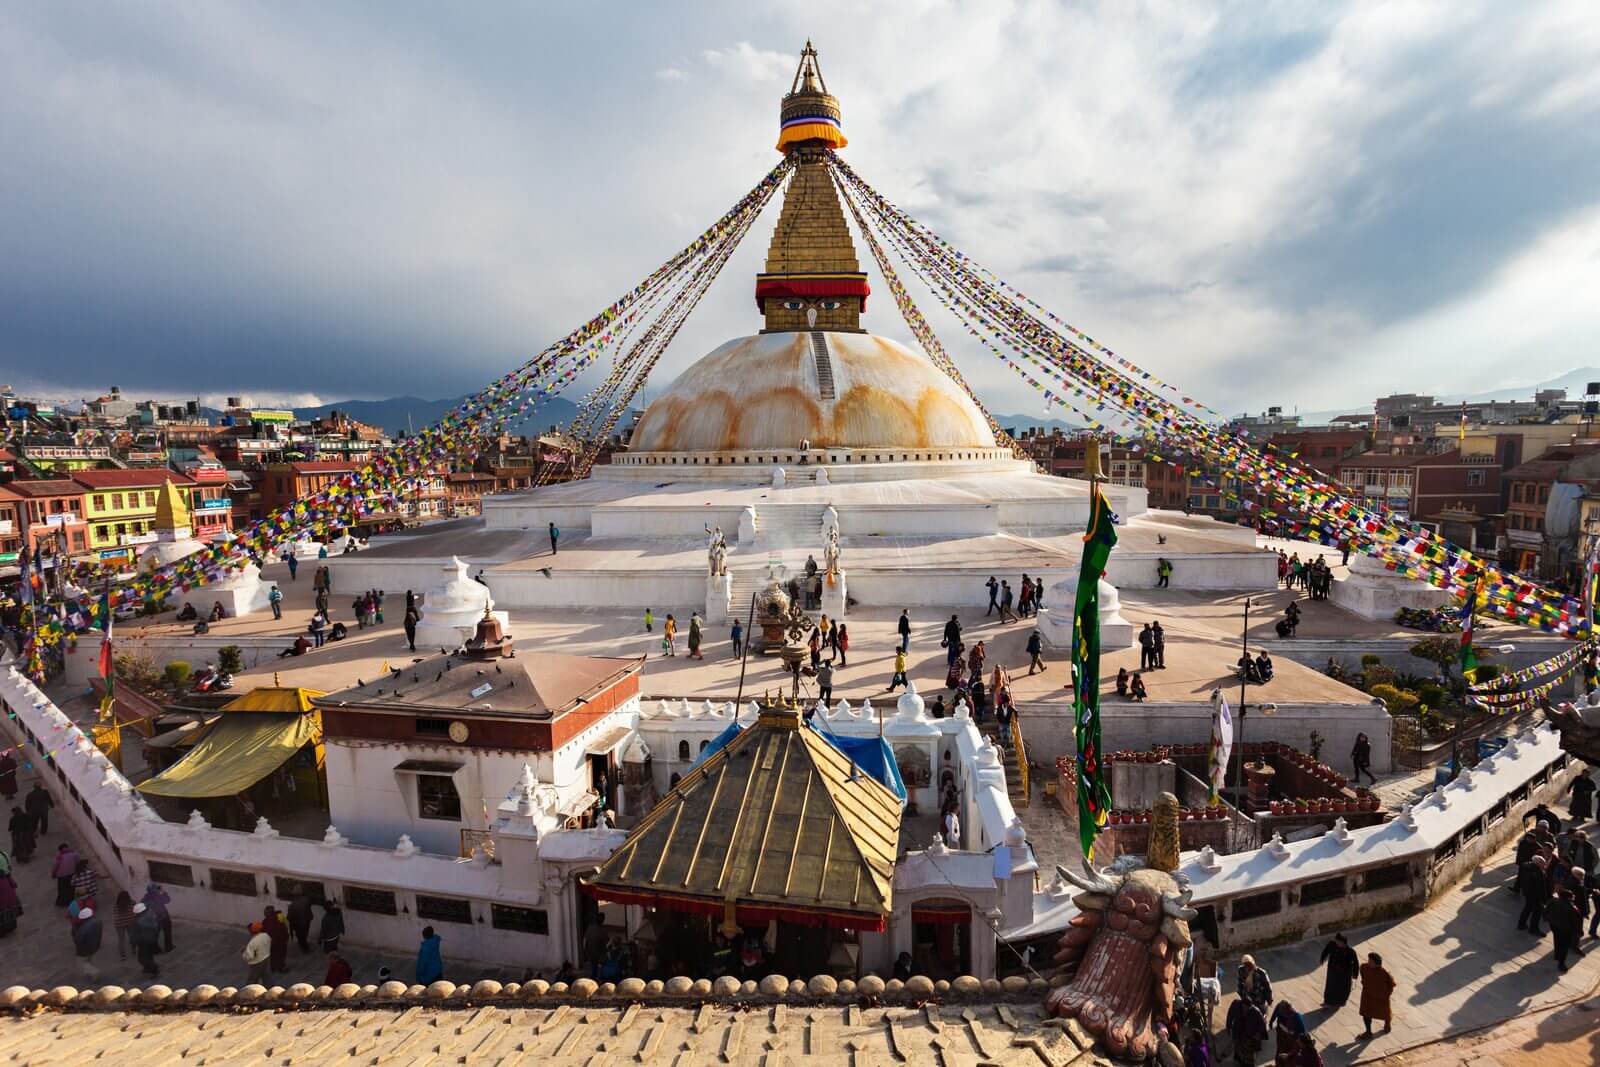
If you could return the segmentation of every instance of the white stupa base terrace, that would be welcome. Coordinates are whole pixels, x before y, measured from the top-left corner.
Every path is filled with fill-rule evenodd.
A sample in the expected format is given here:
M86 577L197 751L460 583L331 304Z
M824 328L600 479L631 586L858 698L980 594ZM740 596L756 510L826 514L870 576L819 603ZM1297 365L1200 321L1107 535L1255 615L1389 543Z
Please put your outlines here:
M587 479L484 500L483 515L375 539L365 552L329 558L337 589L420 590L433 582L438 568L457 555L483 576L500 607L635 608L707 603L707 528L720 527L728 544L729 603L746 606L773 563L799 575L809 554L823 565L824 516L830 506L838 517L849 596L860 605L923 606L968 602L992 573L1018 586L1023 572L1053 584L1078 573L1090 489L1085 482L1037 474L1013 459L827 466L829 482L801 480L818 467L786 468L782 487L771 484L772 467L736 471L744 478L760 473L761 482L729 480L730 467L696 466L687 471L624 465L601 467ZM1107 579L1120 588L1153 588L1158 558L1174 563L1173 586L1224 591L1270 589L1275 579L1275 557L1257 547L1252 531L1205 518L1147 510L1144 489L1105 485L1104 491L1122 523ZM551 553L547 525L561 529L559 553ZM876 476L846 481L842 471Z
M1392 619L1401 608L1432 610L1451 604L1455 600L1449 593L1412 578L1401 576L1387 570L1381 562L1364 555L1352 555L1348 577L1334 581L1330 594L1333 603L1346 610L1367 619Z

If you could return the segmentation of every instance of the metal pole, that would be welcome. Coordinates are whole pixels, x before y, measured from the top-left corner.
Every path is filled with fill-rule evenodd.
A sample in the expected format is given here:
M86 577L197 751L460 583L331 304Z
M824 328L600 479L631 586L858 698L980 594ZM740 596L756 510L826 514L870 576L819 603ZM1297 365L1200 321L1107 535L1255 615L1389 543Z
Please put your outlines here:
M1234 743L1238 761L1238 774L1234 784L1238 787L1243 788L1243 730L1246 711L1246 691L1249 659L1248 654L1248 626L1250 606L1250 598L1246 597L1244 604L1244 618L1242 632L1242 647L1244 664L1241 668L1240 694Z
M753 636L753 617L757 593L752 591L748 619L741 651L741 667L739 684L736 697L734 711L734 720L738 719L745 677L749 646Z

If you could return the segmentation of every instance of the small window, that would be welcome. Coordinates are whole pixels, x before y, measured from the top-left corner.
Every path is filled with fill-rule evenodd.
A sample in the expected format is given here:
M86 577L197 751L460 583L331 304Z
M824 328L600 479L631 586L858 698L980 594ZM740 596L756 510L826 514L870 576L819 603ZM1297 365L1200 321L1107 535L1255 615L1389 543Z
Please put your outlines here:
M111 496L111 505L114 510L120 510L123 506L123 496L119 493L113 493Z
M396 896L394 892L357 886L345 886L343 890L344 906L351 910L392 916L398 913Z
M699 752L703 754L709 746L710 742L709 740L702 740L699 745Z
M1281 893L1275 890L1270 892L1256 894L1238 898L1233 901L1230 911L1232 921L1237 922L1275 914L1281 911L1282 904Z
M450 720L435 718L424 718L420 717L415 720L415 731L420 736L427 736L448 737L450 730Z
M420 774L416 776L419 817L427 819L458 822L461 818L460 799L451 776L442 775Z
M147 491L144 495L145 505L149 507L154 507L156 504L156 491Z
M281 900L292 900L303 892L313 904L323 904L326 900L325 886L321 881L307 880L284 876L275 876L276 895Z
M687 761L691 759L691 752L689 740L680 740L678 744L678 757L680 761Z
M1345 879L1341 876L1307 883L1300 889L1299 902L1302 907L1311 906L1339 899L1345 895Z
M92 497L93 506L96 511L103 511L105 508L105 496L102 494L97 494Z
M159 884L180 887L190 887L194 886L193 868L188 865L158 861L150 861L148 865L150 881Z
M472 923L470 900L418 894L416 898L418 919L467 924Z
M545 936L549 934L547 914L545 910L516 907L496 903L491 905L491 923L496 928Z
M1372 869L1366 872L1362 881L1362 892L1370 892L1405 885L1409 880L1409 865L1405 863L1398 863Z
M256 896L259 891L253 872L213 868L210 871L212 889L217 892L248 896Z

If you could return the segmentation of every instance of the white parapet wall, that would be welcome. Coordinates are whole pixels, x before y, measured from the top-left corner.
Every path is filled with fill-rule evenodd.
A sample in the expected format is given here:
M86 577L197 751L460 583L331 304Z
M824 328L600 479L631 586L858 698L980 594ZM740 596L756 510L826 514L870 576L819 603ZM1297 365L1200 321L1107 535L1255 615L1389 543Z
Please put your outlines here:
M398 952L413 950L422 924L435 924L455 958L550 969L579 956L572 916L575 872L592 866L623 839L618 831L565 831L545 836L546 852L568 858L552 862L547 855L530 869L426 853L398 840L392 848L351 845L333 830L324 842L283 837L265 826L252 833L216 829L198 821L166 823L139 797L134 787L45 695L10 664L0 666L1 731L37 769L80 851L87 850L104 878L137 895L152 880L169 888L173 913L181 919L238 926L259 917L263 906L290 898L303 881L343 905L350 941ZM542 923L546 934L526 932ZM583 836L566 845L556 839Z

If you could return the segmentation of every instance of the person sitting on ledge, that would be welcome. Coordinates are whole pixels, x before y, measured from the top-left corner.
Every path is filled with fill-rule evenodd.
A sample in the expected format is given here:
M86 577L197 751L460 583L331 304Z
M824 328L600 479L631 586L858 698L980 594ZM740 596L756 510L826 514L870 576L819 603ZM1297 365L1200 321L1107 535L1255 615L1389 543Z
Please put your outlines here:
M1236 664L1236 669L1247 683L1258 683L1262 680L1259 671L1257 661L1251 659L1247 653L1242 653Z
M192 603L185 603L176 616L176 621L183 622L187 622L192 621L198 618L198 614Z
M1127 698L1129 694L1130 673L1125 667L1119 668L1116 680L1116 689L1119 697Z
M1258 676L1262 682L1269 682L1273 676L1273 663L1267 654L1263 649L1255 659L1255 665Z
M283 658L291 656L300 656L305 654L311 646L310 642L303 636L298 636L290 647L282 651L278 654L278 658Z
M210 621L215 622L226 618L226 612L220 601L216 601L210 614Z
M328 641L339 641L344 639L347 635L347 626L341 621L334 623L330 631Z
M1148 694L1144 683L1143 683L1141 674L1136 672L1132 676L1130 689L1131 695L1131 699L1136 702L1143 702L1146 698Z

